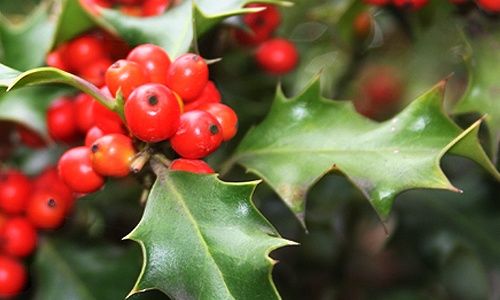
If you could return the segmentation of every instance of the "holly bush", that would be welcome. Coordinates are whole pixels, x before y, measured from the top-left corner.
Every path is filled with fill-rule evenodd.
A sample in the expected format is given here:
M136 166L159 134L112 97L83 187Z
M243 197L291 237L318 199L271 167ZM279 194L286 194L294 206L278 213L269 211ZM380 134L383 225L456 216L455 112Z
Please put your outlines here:
M500 224L498 150L500 135L500 27L497 0L438 1L312 0L281 1L147 0L19 0L0 2L0 297L27 299L334 299L496 299L500 294ZM149 52L128 54L132 48L146 44Z

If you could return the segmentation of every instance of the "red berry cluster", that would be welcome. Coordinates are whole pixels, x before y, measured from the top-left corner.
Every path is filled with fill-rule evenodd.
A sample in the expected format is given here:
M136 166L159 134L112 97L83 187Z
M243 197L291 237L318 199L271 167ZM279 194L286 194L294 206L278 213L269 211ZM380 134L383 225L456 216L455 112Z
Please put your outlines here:
M424 7L430 0L364 0L365 3L373 5L380 6L393 5L401 9L406 9L414 11L418 10ZM500 13L500 1L496 0L475 0L475 3L480 7L486 11L492 13ZM461 5L470 3L474 0L448 0L454 4Z
M162 48L149 44L136 47L131 51L126 60L119 60L109 68L106 74L106 83L114 97L119 89L125 100L124 110L125 120L132 135L138 139L147 143L155 143L169 140L173 150L182 157L186 159L201 159L216 150L222 142L230 139L236 134L237 126L237 116L231 108L221 103L221 96L214 84L209 79L209 71L206 62L198 55L190 53L182 55L171 63L168 55ZM173 163L172 168L176 168L186 164L177 164Z
M174 170L182 170L200 173L213 173L212 169L201 159L216 150L222 142L231 139L237 132L237 116L231 108L221 103L221 96L213 82L209 81L209 72L207 64L200 56L190 53L181 56L172 62L166 52L160 47L150 44L144 44L133 49L126 58L116 61L105 71L105 85L101 89L111 102L118 98L123 99L123 118L86 94L80 94L73 99L69 97L62 97L53 102L47 112L47 127L50 135L54 140L68 143L74 141L81 133L85 133L85 144L68 150L61 157L58 164L59 174L74 193L93 193L103 186L105 177L125 177L131 172L133 160L138 156L136 148L144 148L144 145L169 141L172 149L181 157L171 163L170 168Z
M252 8L263 8L263 10L255 13L246 14L242 18L244 25L248 27L248 31L241 29L235 30L235 37L238 42L243 45L258 46L255 55L256 60L260 67L272 74L278 75L288 73L294 69L299 59L299 55L295 45L291 42L283 38L272 38L281 21L281 15L279 11L275 6L267 4L250 4L245 7Z
M59 45L55 50L48 54L46 61L47 65L54 67L76 74L97 86L102 86L104 83L104 75L108 67L112 64L114 60L125 57L129 50L125 42L103 31L96 30L77 37L70 41Z
M164 13L172 4L173 0L81 0L85 2L85 5L92 7L97 5L98 6L106 8L117 8L124 14L137 17L148 17L160 15Z
M0 297L14 296L20 292L24 286L27 278L26 271L20 260L32 254L37 246L37 229L45 230L55 229L61 226L66 216L71 212L75 198L73 192L61 179L55 167L48 167L34 178L30 178L16 169L3 170L0 174Z
M221 96L213 82L209 81L209 71L206 62L198 55L190 53L181 56L172 62L166 52L160 47L150 44L135 47L125 59L115 61L105 72L102 90L111 102L123 99L123 118L86 94L79 94L74 97L64 96L55 100L47 110L47 129L53 140L66 143L72 143L85 133L85 145L71 148L60 157L57 167L49 167L33 179L16 170L6 170L0 173L0 297L13 296L19 293L25 284L27 276L23 265L19 259L30 255L35 250L37 241L37 229L55 229L62 225L66 216L70 213L76 197L97 191L104 185L105 177L125 177L134 169L134 162L151 152L157 143L169 144L180 157L170 162L170 169L199 173L213 173L212 168L201 159L216 150L222 142L231 139L237 132L237 116L231 108L221 103ZM21 140L34 147L43 146L43 142L36 134L19 125L18 130ZM148 150L136 151L137 147Z

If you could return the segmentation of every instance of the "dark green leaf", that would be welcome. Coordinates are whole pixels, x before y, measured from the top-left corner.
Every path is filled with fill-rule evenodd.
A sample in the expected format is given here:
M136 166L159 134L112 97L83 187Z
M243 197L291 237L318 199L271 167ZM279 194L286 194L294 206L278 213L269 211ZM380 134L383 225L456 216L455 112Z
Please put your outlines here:
M385 218L389 215L395 196L405 190L419 188L434 188L458 191L448 180L439 166L440 159L447 152L465 156L476 161L485 167L499 179L499 175L478 143L476 136L480 121L463 131L446 116L441 108L445 82L441 83L417 99L401 113L385 123L375 123L355 113L351 103L333 101L320 97L320 83L316 78L305 91L292 99L287 99L279 89L270 113L260 125L250 130L238 148L233 161L241 164L267 182L299 217L303 217L306 191L327 172L336 171L343 173L370 201L372 205L381 217Z
M91 13L94 9L85 5L83 5L96 22L116 33L128 42L133 45L145 43L153 43L162 47L174 58L188 51L195 35L201 35L216 24L226 18L230 16L256 11L253 9L243 8L245 4L255 1L240 0L224 1L202 0L186 0L159 16L146 18L140 18L125 15L116 10L108 9L97 9L97 13ZM268 0L264 1L258 1L280 4L287 4L287 2L276 0Z
M164 169L157 171L158 178L151 191L142 219L138 225L127 237L138 242L143 249L144 261L143 269L131 294L151 289L159 289L174 299L279 299L279 297L270 277L272 266L275 262L267 256L271 250L293 243L281 238L278 233L257 210L250 199L257 182L229 183L220 181L215 175L203 175L181 172L171 172Z
M113 245L91 244L84 246L75 241L51 240L47 239L42 242L37 252L34 265L35 282L37 287L34 298L38 300L68 299L77 300L123 299L126 295L129 287L133 282L135 274L140 270L140 253L134 248L118 247Z

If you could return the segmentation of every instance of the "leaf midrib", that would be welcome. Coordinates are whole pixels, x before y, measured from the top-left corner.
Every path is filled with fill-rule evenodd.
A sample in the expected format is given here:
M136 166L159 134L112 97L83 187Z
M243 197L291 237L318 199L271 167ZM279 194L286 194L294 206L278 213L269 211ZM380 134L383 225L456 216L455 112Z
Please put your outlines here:
M217 271L222 279L223 284L232 299L236 300L232 294L226 283L224 275L219 266L213 257L207 242L203 236L202 232L189 208L184 200L183 196L177 189L171 180L165 180L166 185L172 194L174 199L180 204L187 214L188 219L192 224L200 240L208 255L216 267Z

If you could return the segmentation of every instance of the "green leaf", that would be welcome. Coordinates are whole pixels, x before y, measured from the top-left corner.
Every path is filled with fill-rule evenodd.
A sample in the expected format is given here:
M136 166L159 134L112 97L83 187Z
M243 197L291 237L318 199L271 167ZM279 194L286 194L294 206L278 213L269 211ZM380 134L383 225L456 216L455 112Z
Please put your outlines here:
M154 43L164 48L172 58L174 58L188 51L195 35L200 35L207 31L212 27L225 18L235 15L257 11L261 9L249 8L243 8L245 4L256 1L242 0L221 1L207 0L187 0L176 6L168 10L162 15L154 17L141 18L124 15L117 10L97 8L97 13L93 12L96 9L86 5L84 0L79 1L93 19L100 25L116 33L128 42L133 45L145 43ZM277 0L268 0L264 1L258 1L279 4L289 4L288 2Z
M441 108L445 83L442 82L418 98L403 111L392 119L383 123L376 123L356 114L350 102L338 102L320 97L320 81L315 79L301 94L288 100L279 89L270 112L262 123L248 132L238 148L232 162L238 162L263 179L275 190L298 217L303 220L306 193L310 187L324 175L331 171L341 172L368 198L380 217L384 219L389 215L395 196L405 190L419 188L447 189L453 191L458 191L448 180L439 166L440 159L447 152L464 156L474 160L484 166L500 180L499 175L481 148L475 136L480 122L463 131L446 116Z
M278 233L257 210L250 199L257 182L232 183L222 182L214 175L202 175L183 172L169 172L165 169L156 170L158 177L152 189L140 224L125 238L137 241L143 249L144 264L139 278L130 295L152 289L159 289L173 299L280 299L270 277L272 267L275 262L267 256L271 250L294 243L281 238Z
M89 95L111 110L115 110L115 103L104 94L95 86L91 83L75 75L56 68L48 67L43 67L30 70L19 74L13 70L8 68L2 69L3 66L0 65L0 72L5 69L5 78L2 80L2 73L0 73L0 86L3 85L7 87L7 92L23 87L35 86L51 84L64 84L76 88Z
M75 241L71 242L62 240L45 239L38 248L34 264L35 281L37 288L33 299L39 300L60 299L84 300L99 299L122 299L126 296L128 289L140 267L140 253L133 247L119 247L108 244L92 244L84 246L80 245Z
M465 113L478 112L486 116L485 120L488 126L491 142L491 150L494 162L498 160L498 150L500 139L500 82L498 78L498 71L500 68L500 32L477 37L474 39L470 40L471 54L465 58L469 71L469 84L466 92L454 109L454 113Z
M68 88L64 86L44 86L51 84L62 84L74 87L90 95L100 102L107 106L111 110L115 109L115 104L109 99L96 87L82 78L55 68L45 67L33 69L22 73L6 66L0 64L0 86L7 89L0 92L0 120L6 120L21 123L43 136L47 137L45 122L45 113L48 106L52 100L68 92Z
M31 15L26 17L25 21L19 24L13 24L4 16L0 14L0 36L1 52L0 62L16 69L25 70L43 65L46 55L52 46L52 42L56 27L58 18L56 16L60 13L61 8L56 1L46 1L39 5Z
M62 0L61 2L62 8L57 25L57 29L55 33L54 44L58 44L65 41L69 40L75 36L91 28L95 25L92 20L85 12L79 4L78 1L72 0Z

